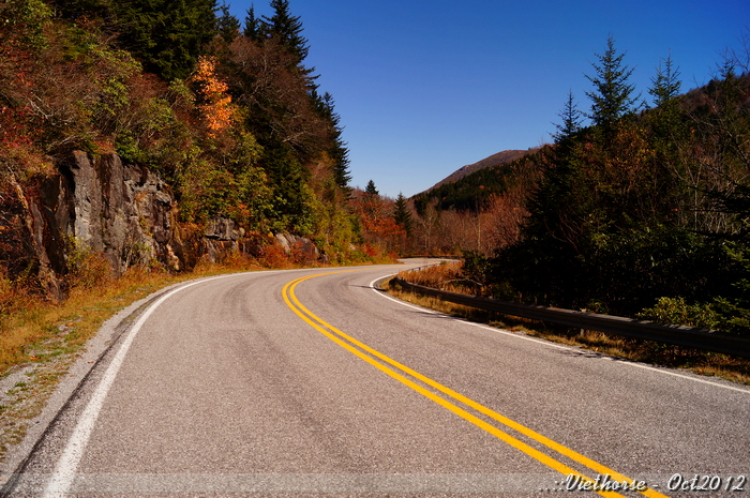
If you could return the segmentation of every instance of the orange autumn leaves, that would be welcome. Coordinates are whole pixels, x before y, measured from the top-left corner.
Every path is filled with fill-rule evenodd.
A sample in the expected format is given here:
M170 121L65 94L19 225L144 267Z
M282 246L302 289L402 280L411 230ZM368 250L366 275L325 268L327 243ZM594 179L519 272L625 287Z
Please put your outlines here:
M233 124L237 108L232 102L232 98L226 93L229 86L216 75L216 63L212 57L200 57L193 80L198 84L198 94L201 98L201 102L198 107L208 130L208 135L213 138L218 134Z
M377 194L355 191L350 202L350 207L360 220L364 242L383 246L389 252L394 250L399 242L403 240L406 235L404 228L397 224L393 214L393 201Z

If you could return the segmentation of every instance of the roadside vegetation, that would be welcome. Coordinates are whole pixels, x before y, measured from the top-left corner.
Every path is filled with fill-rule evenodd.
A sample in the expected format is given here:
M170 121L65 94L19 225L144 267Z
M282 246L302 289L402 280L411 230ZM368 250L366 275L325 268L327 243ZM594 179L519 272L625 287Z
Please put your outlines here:
M50 242L34 209L58 203L54 192L45 192L47 179L65 176L57 167L74 150L94 157L116 152L125 163L144 167L164 181L176 204L167 208L175 233L201 234L215 217L231 219L255 248L252 255L231 254L221 268L233 269L328 264L337 265L392 261L401 231L391 216L392 200L380 196L374 186L366 191L350 187L348 152L332 96L320 89L305 61L309 48L300 18L293 15L288 0L271 0L268 15L257 15L251 6L243 23L215 0L188 0L176 6L164 0L123 2L104 0L0 0L0 338L0 377L15 365L49 357L36 349L64 333L63 349L84 343L104 317L125 302L151 290L167 283L202 275L210 265L203 260L192 274L170 274L164 262L152 258L114 276L111 264L70 233L65 241ZM324 259L316 260L308 253L275 245L273 234L288 233L311 240ZM41 239L64 247L53 266L44 254Z
M597 331L575 329L523 318L499 314L443 301L431 296L422 296L404 289L393 283L384 283L384 287L394 297L453 316L503 329L581 348L595 352L631 361L687 370L700 375L719 377L750 386L750 360L743 358L635 339ZM477 296L486 295L488 291L478 288L474 279L477 275L475 270L461 262L452 262L416 271L402 271L398 276L408 282L445 291Z
M366 191L350 186L348 152L333 97L316 84L317 75L305 62L310 48L301 19L293 14L288 0L271 0L267 15L257 15L253 6L241 22L215 0L187 0L176 5L166 0L117 2L109 0L0 0L0 279L11 294L36 293L50 299L62 299L71 283L75 254L57 247L54 265L40 256L52 242L42 237L35 205L51 206L58 202L49 186L65 175L63 164L75 150L94 158L116 153L124 163L157 175L175 205L167 207L174 238L201 236L216 218L232 220L247 246L262 247L254 256L273 262L273 234L286 233L309 239L331 264L391 258L402 231L392 220L393 200L380 196L374 186ZM71 240L72 245L85 246L87 240ZM108 171L98 172L106 180Z

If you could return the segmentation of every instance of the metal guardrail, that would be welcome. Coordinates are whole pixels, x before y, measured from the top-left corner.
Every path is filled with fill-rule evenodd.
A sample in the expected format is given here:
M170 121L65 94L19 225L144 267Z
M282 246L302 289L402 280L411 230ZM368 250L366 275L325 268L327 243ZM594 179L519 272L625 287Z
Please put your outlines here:
M436 297L445 301L503 314L564 325L583 329L614 333L629 337L750 358L750 339L719 332L681 326L673 326L621 317L589 313L564 309L515 303L443 291L410 283L397 277L390 282L420 294Z

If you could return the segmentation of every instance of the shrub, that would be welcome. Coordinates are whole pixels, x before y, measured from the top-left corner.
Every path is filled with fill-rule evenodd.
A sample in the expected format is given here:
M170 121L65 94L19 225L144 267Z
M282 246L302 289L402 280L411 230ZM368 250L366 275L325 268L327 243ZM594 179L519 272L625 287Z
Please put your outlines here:
M68 278L68 284L72 287L83 287L89 289L102 286L108 282L112 277L112 273L109 262L104 253L92 251L86 243L74 238L68 239L67 261L69 269Z
M660 323L680 325L710 329L715 329L720 328L722 321L720 316L711 304L688 304L684 298L680 297L660 297L654 307L648 308L637 314L638 318L655 321Z
M285 268L289 266L289 259L283 248L278 243L264 247L261 258L266 265L271 268Z

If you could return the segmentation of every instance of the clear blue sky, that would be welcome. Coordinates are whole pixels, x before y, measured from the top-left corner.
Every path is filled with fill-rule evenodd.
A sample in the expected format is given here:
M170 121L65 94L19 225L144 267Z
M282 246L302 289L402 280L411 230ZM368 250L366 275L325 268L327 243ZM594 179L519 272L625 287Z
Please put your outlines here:
M619 53L625 53L624 63L635 70L631 79L645 100L661 59L670 55L680 72L684 92L709 82L727 48L738 49L750 26L750 0L628 0L617 2L598 0L555 1L551 0L392 0L366 1L338 0L289 0L292 14L300 17L310 49L305 65L315 67L321 92L332 93L350 151L352 186L364 187L371 178L381 194L396 197L400 191L407 197L427 189L460 167L504 150L533 148L548 142L571 90L581 111L589 111L590 103L585 93L593 88L585 76L595 74L590 63L598 61L595 54L604 52L610 34ZM272 16L270 1L227 0L232 13L243 23L248 8L254 3L256 16Z

